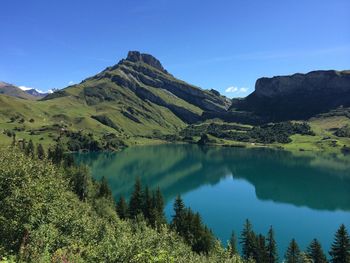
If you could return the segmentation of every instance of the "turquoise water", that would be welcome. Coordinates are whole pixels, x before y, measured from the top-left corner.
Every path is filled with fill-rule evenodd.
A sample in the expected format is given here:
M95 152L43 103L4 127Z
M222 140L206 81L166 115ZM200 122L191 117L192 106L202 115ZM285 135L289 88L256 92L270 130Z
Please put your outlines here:
M303 250L314 237L320 240L325 251L328 251L335 232L341 223L345 224L350 232L350 158L345 156L324 156L320 155L296 156L287 152L274 150L213 147L204 148L193 145L160 145L156 146L133 147L117 153L96 153L80 154L76 156L77 160L90 166L93 175L96 179L107 178L116 199L121 195L128 198L132 192L135 179L139 177L143 184L153 188L160 187L166 200L166 215L170 220L172 213L172 204L176 194L181 194L187 206L200 213L204 221L225 244L232 230L239 234L245 219L250 219L256 232L266 234L270 225L274 226L280 257L282 257L290 240L294 237Z

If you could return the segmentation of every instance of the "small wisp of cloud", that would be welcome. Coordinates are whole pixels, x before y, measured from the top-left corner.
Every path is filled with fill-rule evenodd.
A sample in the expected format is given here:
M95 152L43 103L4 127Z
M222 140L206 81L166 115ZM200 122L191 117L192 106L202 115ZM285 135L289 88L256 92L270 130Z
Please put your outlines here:
M231 86L229 87L224 91L227 93L246 93L248 92L248 88L244 87L240 87L240 88L235 86Z

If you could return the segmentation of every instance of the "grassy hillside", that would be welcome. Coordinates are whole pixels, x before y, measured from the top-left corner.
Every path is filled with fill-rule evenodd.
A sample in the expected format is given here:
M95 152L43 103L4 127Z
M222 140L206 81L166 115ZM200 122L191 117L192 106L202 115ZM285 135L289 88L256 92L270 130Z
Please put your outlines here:
M39 101L22 100L8 96L0 95L0 129L7 134L12 135L7 131L16 132L16 139L27 139L31 138L36 142L41 141L43 145L48 145L59 138L62 141L68 141L67 133L80 133L82 137L93 133L92 139L102 144L107 144L105 137L112 135L129 144L140 143L147 143L151 140L157 140L163 136L177 133L189 123L199 121L203 112L210 110L218 112L223 111L229 107L230 101L216 92L203 90L188 84L175 78L164 70L158 61L150 55L140 54L136 52L130 52L126 60L121 60L117 65L107 68L97 75L87 79L81 83L56 92ZM12 140L11 136L0 134L2 144L7 144ZM134 54L140 56L135 61Z

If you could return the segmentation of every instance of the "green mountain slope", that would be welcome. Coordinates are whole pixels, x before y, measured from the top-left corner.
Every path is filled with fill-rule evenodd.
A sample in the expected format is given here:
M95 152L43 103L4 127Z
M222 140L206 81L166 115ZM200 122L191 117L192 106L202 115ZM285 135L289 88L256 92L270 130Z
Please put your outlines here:
M20 100L16 98L5 96L0 96L0 117L2 129L16 130L17 138L27 138L32 137L36 141L41 140L44 144L63 136L68 131L84 133L93 133L96 141L107 134L113 133L119 138L132 141L132 138L150 137L177 133L189 123L193 123L201 120L203 112L224 112L229 108L231 101L217 92L204 90L186 83L175 78L165 70L157 59L149 55L133 51L129 53L127 58L122 60L114 66L107 68L100 73L81 82L81 83L50 94L40 101L33 102ZM9 141L12 139L5 137L3 141Z

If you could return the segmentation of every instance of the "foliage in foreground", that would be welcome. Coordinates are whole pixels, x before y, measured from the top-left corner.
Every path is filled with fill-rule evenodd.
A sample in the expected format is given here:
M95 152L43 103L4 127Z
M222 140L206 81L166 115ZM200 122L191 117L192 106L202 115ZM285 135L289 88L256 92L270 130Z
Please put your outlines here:
M77 191L72 177L80 173L84 173L85 169L57 167L49 161L26 157L23 153L10 149L0 150L0 259L5 260L23 262L242 262L237 255L231 255L230 251L222 248L218 241L208 255L198 255L176 234L165 225L152 230L141 217L133 220L120 220L116 214L114 200L100 193L100 184L93 182L90 177L85 178L87 191L79 196L73 191Z
M200 216L184 206L180 196L176 200L174 206L175 214L169 228L166 223L163 211L164 205L159 188L152 193L146 187L143 191L140 183L136 181L134 193L128 205L122 198L116 206L106 180L99 183L93 181L86 168L74 166L72 161L58 146L46 155L39 145L36 151L31 143L23 149L23 153L10 148L0 150L0 262L169 262L243 262L238 254L236 246L236 235L232 235L228 246L225 250L200 220ZM278 262L277 248L272 227L266 236L254 232L251 223L247 220L241 234L242 256L245 262ZM316 239L312 241L306 252L302 252L293 238L283 259L287 262L304 262L325 263L327 260L320 243ZM331 263L350 263L350 238L345 225L341 225L336 234L330 251Z

